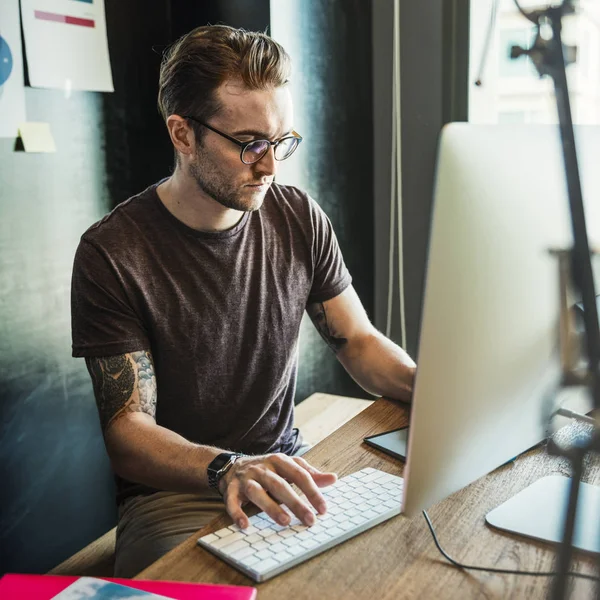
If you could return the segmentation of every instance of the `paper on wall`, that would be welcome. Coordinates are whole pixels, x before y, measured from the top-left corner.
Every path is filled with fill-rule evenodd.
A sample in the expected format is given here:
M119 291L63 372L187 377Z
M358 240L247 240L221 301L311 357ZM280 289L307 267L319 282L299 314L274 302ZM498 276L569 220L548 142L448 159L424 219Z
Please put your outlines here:
M21 48L21 38L19 16L19 0L0 0L0 137L8 137L13 138L17 137L18 124L26 120L25 107L25 98L23 76L23 60Z
M49 123L39 122L28 122L19 124L19 136L23 144L24 152L45 153L52 153L56 152L56 146L51 131Z
M72 90L103 91L114 91L107 40L104 0L21 0L21 11L30 84L34 87L61 89L68 93Z

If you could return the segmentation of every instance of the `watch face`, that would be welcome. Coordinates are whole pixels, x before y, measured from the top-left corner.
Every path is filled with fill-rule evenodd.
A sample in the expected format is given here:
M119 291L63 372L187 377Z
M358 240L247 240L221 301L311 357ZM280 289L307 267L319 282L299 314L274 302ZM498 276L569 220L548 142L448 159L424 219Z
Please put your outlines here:
M209 467L211 470L218 471L223 468L230 459L233 454L224 453L217 456L212 462Z

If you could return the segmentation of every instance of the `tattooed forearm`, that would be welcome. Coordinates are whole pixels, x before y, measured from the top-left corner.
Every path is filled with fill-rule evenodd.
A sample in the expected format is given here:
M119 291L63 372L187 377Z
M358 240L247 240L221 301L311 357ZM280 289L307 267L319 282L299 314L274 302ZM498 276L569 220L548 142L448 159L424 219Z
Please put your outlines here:
M307 312L323 339L333 351L336 354L346 345L348 340L336 333L334 329L328 321L325 307L323 303L315 303L307 306Z
M110 425L119 418L130 412L143 412L154 417L156 410L156 381L151 354L145 350L133 353L108 357L86 359L86 364L91 375L101 422L102 430L105 434Z

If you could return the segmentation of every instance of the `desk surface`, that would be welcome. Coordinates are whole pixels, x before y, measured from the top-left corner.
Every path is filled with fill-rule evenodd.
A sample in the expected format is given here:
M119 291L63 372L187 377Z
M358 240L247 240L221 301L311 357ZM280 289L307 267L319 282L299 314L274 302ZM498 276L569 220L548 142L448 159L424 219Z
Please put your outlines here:
M419 516L409 519L400 515L264 583L257 584L196 545L196 534L139 574L136 578L250 585L258 586L260 600L285 598L293 595L294 600L306 599L423 598L440 600L446 598L546 598L552 578L503 575L480 572L463 572L449 565L438 552L423 517ZM542 448L526 453L513 462L482 478L428 510L442 546L454 559L464 563L510 569L535 570L552 570L555 555L551 546L492 529L485 524L485 514L542 476L553 474L568 474L568 466L564 460L546 455ZM407 410L382 398L314 447L305 456L314 466L337 473L341 477L368 466L402 476L404 464L362 443L363 437L409 424ZM570 597L585 599L595 597L593 582L576 580ZM574 570L593 574L595 566L592 557L576 552ZM584 481L600 484L600 460L589 459ZM231 519L223 515L202 531L203 535L231 524Z

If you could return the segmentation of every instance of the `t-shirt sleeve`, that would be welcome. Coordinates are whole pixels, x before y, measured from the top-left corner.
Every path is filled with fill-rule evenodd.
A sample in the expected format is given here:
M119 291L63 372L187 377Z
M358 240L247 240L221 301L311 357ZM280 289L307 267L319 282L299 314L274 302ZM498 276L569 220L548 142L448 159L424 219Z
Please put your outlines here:
M309 198L310 207L313 226L313 250L314 272L312 285L307 304L329 300L335 297L345 290L352 282L351 276L344 262L340 247L330 220L322 209L313 199Z
M73 270L71 292L72 352L73 357L106 356L126 353L150 348L149 336L140 318L132 306L118 272L103 253L91 243L82 238L76 253Z

